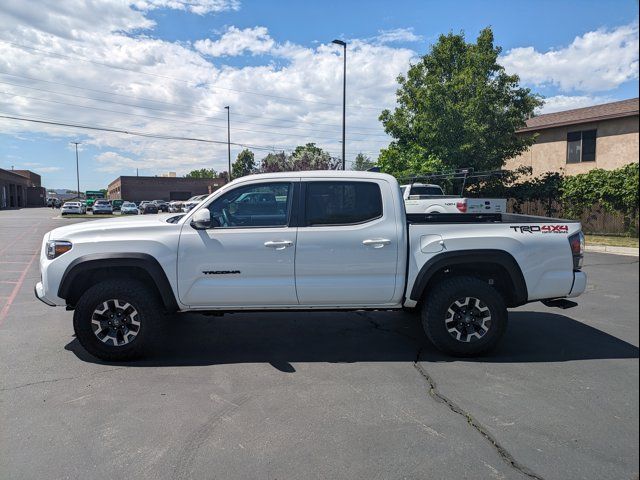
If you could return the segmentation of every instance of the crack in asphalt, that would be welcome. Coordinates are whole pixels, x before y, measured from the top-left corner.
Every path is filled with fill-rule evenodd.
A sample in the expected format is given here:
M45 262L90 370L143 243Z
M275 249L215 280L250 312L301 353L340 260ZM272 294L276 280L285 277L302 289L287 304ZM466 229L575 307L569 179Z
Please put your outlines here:
M525 466L516 461L509 451L498 442L487 430L484 426L469 413L462 408L439 391L436 382L420 363L420 359L424 346L419 346L416 355L413 366L426 381L429 387L429 395L436 401L440 403L444 403L452 412L465 418L468 424L482 435L491 445L506 464L521 474L529 478L536 480L543 480L545 479ZM360 316L366 319L372 326L376 330L384 332L396 334L415 342L419 340L396 330L385 328L369 316L368 312L355 312Z
M444 403L451 411L465 418L468 424L481 434L493 447L501 458L506 464L527 477L536 480L544 480L543 478L518 462L515 459L487 430L484 426L469 413L444 395L439 391L435 381L428 372L424 369L420 363L420 356L424 347L419 347L413 366L427 382L429 386L429 395L440 403Z
M188 435L179 453L176 465L175 464L172 478L177 479L189 479L194 477L194 470L195 464L199 456L199 452L210 438L218 424L227 419L229 419L245 404L252 398L248 394L243 394L231 401L227 401L223 408L209 416L207 420Z
M53 379L31 382L15 386L2 388L1 387L0 392L9 391L15 390L30 386L49 383L54 383L67 380L73 380L85 377L92 377L104 374L110 372L122 369L127 367L117 367L90 374L86 374L69 377L64 377Z

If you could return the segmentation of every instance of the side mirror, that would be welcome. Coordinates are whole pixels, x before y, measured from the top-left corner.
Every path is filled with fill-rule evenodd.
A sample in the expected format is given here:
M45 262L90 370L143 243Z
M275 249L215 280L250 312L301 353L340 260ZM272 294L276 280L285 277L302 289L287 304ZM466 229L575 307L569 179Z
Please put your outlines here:
M202 208L196 212L193 216L190 224L193 229L200 230L205 230L212 227L211 216L210 211L206 208Z

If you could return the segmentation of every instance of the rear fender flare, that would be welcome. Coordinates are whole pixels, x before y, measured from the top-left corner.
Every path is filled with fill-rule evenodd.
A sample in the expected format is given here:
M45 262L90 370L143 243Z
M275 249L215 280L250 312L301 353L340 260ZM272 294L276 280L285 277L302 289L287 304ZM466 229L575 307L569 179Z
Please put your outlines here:
M525 280L519 265L511 254L503 250L483 249L443 252L433 257L422 266L416 278L410 294L409 299L417 302L421 300L429 282L435 274L445 268L470 263L481 263L498 265L503 268L508 274L515 291L513 293L513 306L525 304L528 300L528 292Z

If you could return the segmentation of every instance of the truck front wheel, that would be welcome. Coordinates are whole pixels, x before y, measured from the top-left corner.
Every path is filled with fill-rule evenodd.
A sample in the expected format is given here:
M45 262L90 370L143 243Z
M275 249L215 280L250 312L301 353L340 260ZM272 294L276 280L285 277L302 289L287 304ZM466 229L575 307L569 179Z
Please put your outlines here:
M423 327L429 340L440 350L450 355L464 357L480 355L494 348L506 330L508 315L504 300L499 292L482 280L473 277L459 276L446 279L433 288L425 299L422 311L422 319Z
M106 361L122 361L129 360L142 356L150 347L165 315L160 307L156 293L139 281L121 279L110 279L99 283L91 287L82 295L75 308L73 321L76 337L89 354Z

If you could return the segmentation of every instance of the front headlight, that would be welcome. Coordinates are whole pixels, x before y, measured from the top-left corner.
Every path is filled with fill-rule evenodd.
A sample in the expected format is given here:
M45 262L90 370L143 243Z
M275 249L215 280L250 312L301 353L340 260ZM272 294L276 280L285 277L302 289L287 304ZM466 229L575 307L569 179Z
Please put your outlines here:
M46 255L49 260L52 260L72 249L72 243L67 241L53 240L49 240L46 245Z

